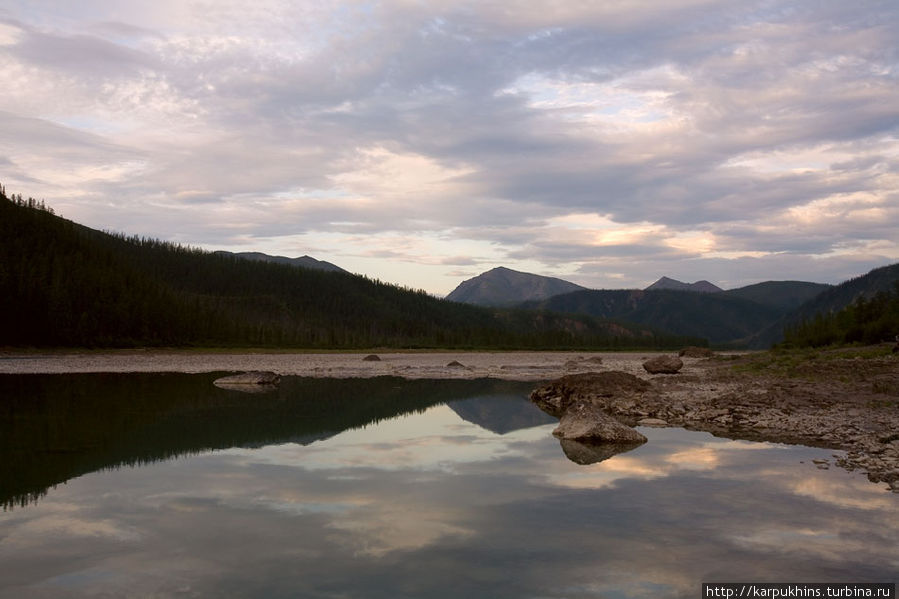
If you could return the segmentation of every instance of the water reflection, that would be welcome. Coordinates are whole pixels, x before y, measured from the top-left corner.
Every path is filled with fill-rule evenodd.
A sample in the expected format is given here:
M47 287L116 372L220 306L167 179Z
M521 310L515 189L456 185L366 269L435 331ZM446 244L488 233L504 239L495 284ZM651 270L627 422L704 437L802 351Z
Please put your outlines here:
M567 439L561 439L560 444L563 452L568 459L577 464L584 465L588 465L598 463L606 460L616 455L630 451L640 446L644 442L624 443L583 443L578 441Z
M518 397L530 390L531 384L492 380L408 381L394 377L363 379L328 379L285 377L278 388L267 393L251 395L214 386L212 382L222 374L165 374L0 375L0 506L24 505L41 497L48 488L81 474L122 465L138 465L188 454L237 446L253 447L290 442L304 445L327 438L346 429L370 425L408 413L419 412L438 403L493 394Z
M79 597L92 595L198 597L697 597L702 581L894 581L899 567L899 500L864 478L837 470L817 471L810 459L830 456L824 450L718 439L707 434L671 429L640 429L650 441L629 452L584 467L566 459L551 433L554 423L497 433L459 417L462 392L449 405L439 400L371 425L346 429L313 444L246 445L133 467L97 471L55 488L41 502L0 515L0 596ZM511 396L513 392L472 388L470 397ZM522 412L532 407L520 399Z

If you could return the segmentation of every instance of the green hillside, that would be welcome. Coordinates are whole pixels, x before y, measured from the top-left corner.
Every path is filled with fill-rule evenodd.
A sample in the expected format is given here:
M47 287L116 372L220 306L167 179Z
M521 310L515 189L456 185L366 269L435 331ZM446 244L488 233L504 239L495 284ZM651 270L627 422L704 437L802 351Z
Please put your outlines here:
M782 312L776 308L724 293L697 293L693 291L661 290L589 290L559 295L538 303L529 303L524 306L571 314L586 314L599 318L635 323L674 334L700 336L717 345L738 342L776 321Z
M419 291L394 286L352 274L241 259L151 239L103 233L60 218L34 200L0 195L0 346L83 346L106 347L160 346L251 346L316 348L412 347L533 348L560 348L673 347L698 340L656 335L642 327L621 327L589 317L489 309L440 300Z

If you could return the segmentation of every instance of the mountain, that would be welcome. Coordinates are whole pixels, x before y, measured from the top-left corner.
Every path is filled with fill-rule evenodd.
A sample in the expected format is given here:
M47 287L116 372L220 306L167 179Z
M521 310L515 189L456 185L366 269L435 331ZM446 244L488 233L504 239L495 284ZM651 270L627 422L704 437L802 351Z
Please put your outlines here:
M59 217L32 199L13 198L0 191L0 331L0 346L61 347L209 346L316 348L410 347L550 349L575 348L674 347L702 341L661 335L638 325L624 326L585 316L491 309L433 298L423 291L414 291L351 274L240 258L146 238L100 232Z
M511 306L522 302L543 300L556 295L586 289L582 286L560 279L516 271L503 267L498 267L461 283L445 299L456 302L486 306Z
M646 288L645 291L669 290L688 291L706 293L715 293L723 291L719 287L705 280L698 281L693 283L686 283L664 276Z
M213 253L238 257L244 259L275 263L286 264L297 267L308 268L327 271L340 272L348 272L338 266L326 261L318 260L307 255L296 258L292 258L281 256L273 256L258 252L240 252L236 253L220 250Z
M783 315L783 310L740 297L723 293L700 293L682 290L657 289L653 290L586 290L556 296L540 302L527 302L521 307L573 314L586 314L599 318L634 323L675 334L705 337L711 344L720 345L737 343L770 325Z
M795 281L769 281L721 292L725 295L746 299L787 312L794 310L806 302L832 287L831 285L818 283Z

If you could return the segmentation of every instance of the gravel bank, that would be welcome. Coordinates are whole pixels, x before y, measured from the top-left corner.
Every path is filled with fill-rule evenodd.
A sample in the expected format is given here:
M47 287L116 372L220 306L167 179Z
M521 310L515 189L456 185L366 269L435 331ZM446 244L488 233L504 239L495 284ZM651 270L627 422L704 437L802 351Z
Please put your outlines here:
M187 351L129 351L110 352L24 354L8 352L0 354L0 373L25 374L30 373L169 372L192 373L260 370L273 371L281 375L342 378L362 378L389 375L407 378L466 379L489 377L507 380L534 381L548 380L569 373L599 368L622 370L635 373L642 372L641 362L656 354L648 353L480 352L423 352L377 353L379 360L364 360L372 353L207 353Z

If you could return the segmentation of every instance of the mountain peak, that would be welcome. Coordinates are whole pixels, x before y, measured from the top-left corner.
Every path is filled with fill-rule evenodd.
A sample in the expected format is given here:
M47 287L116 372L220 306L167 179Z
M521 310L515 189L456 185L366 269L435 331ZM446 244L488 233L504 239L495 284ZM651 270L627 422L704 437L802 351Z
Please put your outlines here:
M463 282L445 298L451 301L488 306L510 306L526 301L547 299L552 296L585 289L581 286L561 279L516 271L503 266L499 266Z
M686 283L664 276L663 276L651 285L644 289L647 291L652 290L675 290L690 291L706 293L715 293L723 291L721 288L705 280L697 281L693 283Z

